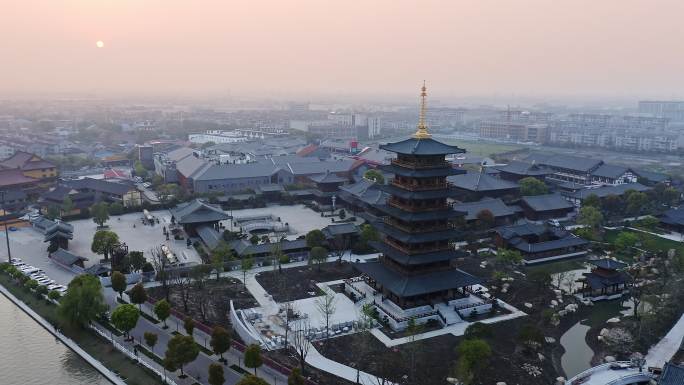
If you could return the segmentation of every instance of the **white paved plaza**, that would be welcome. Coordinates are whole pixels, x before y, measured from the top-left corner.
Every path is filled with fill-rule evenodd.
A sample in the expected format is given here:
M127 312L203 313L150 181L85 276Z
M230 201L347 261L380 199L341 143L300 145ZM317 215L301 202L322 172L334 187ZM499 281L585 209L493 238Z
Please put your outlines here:
M118 234L119 238L128 245L130 251L142 251L147 257L152 249L162 244L167 244L174 250L182 262L199 261L199 257L193 248L187 249L185 240L181 241L167 241L162 232L162 226L168 226L170 222L170 213L166 210L152 212L152 214L160 219L160 224L153 226L145 226L141 223L142 213L132 213L110 218L107 224L110 230ZM68 284L73 277L73 273L62 268L51 262L47 256L48 243L43 242L44 236L31 227L24 227L10 233L10 241L13 257L20 258L26 263L43 269L50 278L61 284ZM84 263L86 267L90 266L98 262L103 257L91 252L91 243L96 230L96 225L90 218L68 222L74 226L74 239L69 242L69 251L75 254L90 259ZM6 260L7 254L4 237L4 232L0 232L0 259Z
M320 229L332 224L331 218L321 217L320 213L314 211L301 204L300 205L282 206L277 205L260 208L237 210L232 211L232 215L236 218L264 215L271 215L275 217L280 217L282 222L289 224L289 230L288 239L294 239L314 229ZM223 221L223 225L230 230L230 221ZM231 212L227 211L230 215Z

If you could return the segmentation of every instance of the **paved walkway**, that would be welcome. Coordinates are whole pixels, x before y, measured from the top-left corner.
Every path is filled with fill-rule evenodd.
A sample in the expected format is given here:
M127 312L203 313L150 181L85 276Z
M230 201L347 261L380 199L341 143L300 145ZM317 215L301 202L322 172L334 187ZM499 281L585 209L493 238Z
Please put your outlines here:
M682 345L682 342L684 338L684 314L682 314L680 318L666 335L656 344L650 348L646 356L646 361L648 366L663 367L665 363L672 359Z
M661 238L666 239L677 242L684 242L684 234L673 232L666 234L662 234L651 232L641 229L632 227L628 227L628 229L638 232L644 233L656 236Z

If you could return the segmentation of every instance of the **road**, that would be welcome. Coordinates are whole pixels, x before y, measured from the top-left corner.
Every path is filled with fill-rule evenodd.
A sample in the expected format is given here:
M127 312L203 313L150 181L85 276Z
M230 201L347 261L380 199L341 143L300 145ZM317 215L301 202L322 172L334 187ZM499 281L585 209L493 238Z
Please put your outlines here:
M158 340L153 352L162 359L174 332L186 335L182 321L171 315L167 321L168 329L162 329L163 323L155 324L144 317L140 317L136 326L130 333L136 343L148 347L144 342L144 332L151 332L158 335ZM215 355L208 355L200 351L198 357L192 362L184 366L184 371L189 377L182 380L177 377L181 371L169 376L179 385L190 385L196 382L204 385L208 385L208 368L210 364L218 362L219 357ZM229 367L232 365L242 366L243 354L235 349L231 349L224 356L228 362L224 367L225 385L235 385L243 376ZM272 385L287 384L287 377L265 366L263 366L257 370L257 375ZM193 335L196 342L210 349L210 336L195 328ZM116 293L110 288L105 288L105 294L106 300L112 309L119 305L116 299ZM133 342L124 342L123 337L115 337L118 342L133 349ZM152 315L152 309L146 304L141 307L146 314ZM147 363L154 363L152 359L147 359ZM140 357L147 358L144 354L139 353ZM123 299L127 299L126 293Z

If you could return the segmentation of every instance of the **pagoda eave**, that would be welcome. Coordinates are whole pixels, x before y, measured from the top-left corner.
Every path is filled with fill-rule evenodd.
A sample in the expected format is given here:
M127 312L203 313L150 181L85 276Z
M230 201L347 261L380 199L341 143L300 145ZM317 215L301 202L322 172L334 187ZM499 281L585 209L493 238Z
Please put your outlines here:
M423 295L480 284L482 281L476 277L469 274L458 269L430 272L422 274L406 276L399 273L391 269L379 262L369 262L365 263L355 263L354 267L358 270L372 279L397 296L404 298L413 297Z
M369 245L386 257L391 259L400 264L407 265L418 265L435 263L447 261L466 256L465 252L458 250L452 249L434 252L412 254L408 254L400 250L381 242L369 242Z
M410 244L417 243L421 243L441 241L449 241L458 238L462 233L457 230L451 229L427 232L422 233L408 232L399 229L382 222L374 222L372 224L378 231L399 241Z

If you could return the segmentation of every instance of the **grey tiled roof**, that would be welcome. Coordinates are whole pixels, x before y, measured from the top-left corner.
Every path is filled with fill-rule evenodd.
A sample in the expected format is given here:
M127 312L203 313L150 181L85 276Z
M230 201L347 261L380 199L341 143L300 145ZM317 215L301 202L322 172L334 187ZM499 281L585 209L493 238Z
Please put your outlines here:
M516 183L494 177L485 173L479 172L470 172L460 175L450 176L446 179L456 187L466 190L473 191L494 191L501 190L518 189L519 187Z
M628 282L632 278L626 273L622 272L618 272L611 276L605 276L589 272L591 273L583 273L585 279L587 283L593 290L597 290L617 284L623 284Z
M184 203L171 210L171 214L175 217L176 222L180 224L187 224L207 222L211 222L229 219L230 215L215 207L196 199L190 202Z
M536 153L528 156L525 160L530 163L534 163L547 166L560 168L582 172L589 172L602 164L601 160L584 157L578 157L569 155L557 154L542 154Z
M590 260L589 263L597 267L605 269L614 270L621 269L627 266L627 264L619 261L608 258L603 258L596 260Z
M109 182L101 179L83 178L84 179L71 180L65 183L66 186L78 190L82 190L84 189L102 192L115 195L123 195L131 191L136 189L134 186L122 183Z
M505 165L492 167L502 172L518 175L525 176L541 176L551 174L553 173L553 171L537 164L527 163L529 162L516 161L514 160Z
M560 249L575 246L587 245L589 242L573 235L567 235L565 237L549 241L534 243L530 243L521 238L516 237L509 240L509 244L514 248L527 253L536 253Z
M579 190L569 195L575 198L582 200L586 198L591 195L595 195L600 198L602 198L611 195L620 195L624 194L627 190L633 190L641 192L651 190L651 188L643 185L639 183L627 183L611 186L604 186L596 188L591 188Z
M387 267L379 262L369 262L367 263L357 263L353 266L363 273L369 276L391 292L400 297L409 297L478 284L482 281L476 277L457 269L433 272L417 275L402 275Z
M380 149L396 153L418 155L442 155L458 153L462 153L466 151L456 146L448 145L430 138L424 139L409 138L399 142L389 143L384 145L380 145Z
M574 208L574 205L565 199L559 194L547 194L543 195L531 196L526 196L522 197L522 201L535 212L555 210L572 209Z
M626 167L615 165L603 164L594 171L592 173L593 177L594 176L617 179L624 174L630 170Z
M221 234L212 227L204 225L206 226L199 226L197 229L197 233L204 243L211 249L215 249L219 245L222 240Z
M680 385L684 384L684 365L678 365L672 362L669 362L664 365L663 371L658 381L658 385Z
M58 250L50 254L50 258L66 266L70 266L74 264L79 261L87 261L88 258L83 257L73 254L66 250L59 248Z
M516 214L516 211L512 208L508 206L500 199L485 198L479 201L455 204L453 207L454 210L463 212L467 212L466 220L473 220L477 219L477 216L481 211L486 210L490 211L495 217L503 217Z
M327 171L325 173L309 176L309 179L316 183L342 183L348 181L348 179L337 175L331 172Z
M340 235L355 234L359 232L359 228L353 223L343 223L341 224L337 224L329 225L323 228L322 231L327 238L331 238L335 236Z
M238 164L232 164L212 165L198 173L193 178L197 181L217 180L226 179L235 179L257 177L269 177L277 172L280 168L270 163L258 163Z
M326 161L302 163L291 163L286 167L294 176L303 176L317 174L321 174L329 171L330 173L346 172L351 170L355 160L341 160L339 161Z
M176 168L179 173L185 177L190 177L196 172L203 167L208 165L207 162L194 156L189 156L182 159L176 163Z
M633 170L634 173L638 176L648 180L652 182L665 182L671 179L667 174L649 171L643 170Z
M684 207L681 208L671 209L665 212L661 217L661 222L672 225L684 225Z
M242 239L241 240L233 241L230 245L237 253L238 255L243 256L254 254L270 253L274 247L279 247L282 252L286 253L307 248L306 239L286 240L274 243L264 243L256 245L252 245L249 241Z
M194 149L187 147L181 147L167 153L166 156L170 161L174 161L176 162L189 156L193 156Z

